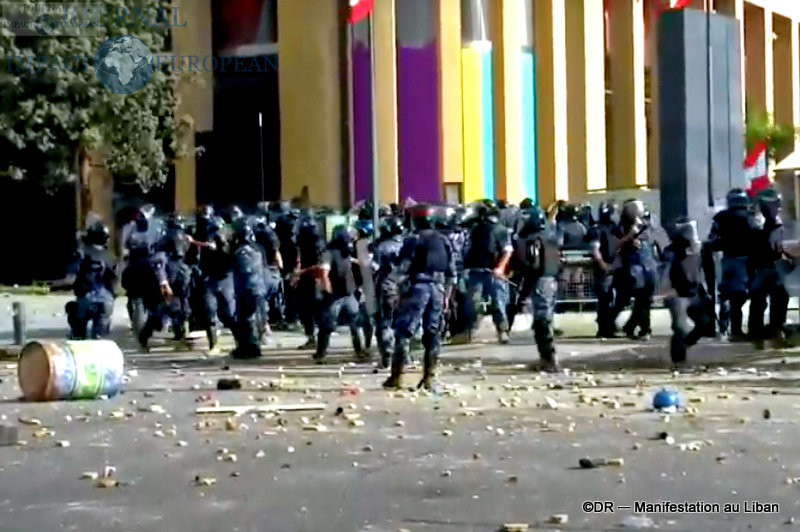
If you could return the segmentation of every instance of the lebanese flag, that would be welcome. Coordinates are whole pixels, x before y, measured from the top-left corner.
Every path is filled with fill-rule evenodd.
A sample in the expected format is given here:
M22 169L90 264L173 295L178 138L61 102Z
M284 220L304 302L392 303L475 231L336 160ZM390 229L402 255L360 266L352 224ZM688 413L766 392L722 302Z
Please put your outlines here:
M744 165L745 177L750 186L747 190L748 194L752 197L756 195L759 191L769 187L771 182L767 174L767 162L766 143L762 141L755 144L746 157Z
M373 8L374 0L349 0L350 8L350 12L348 18L348 22L351 24L355 24L370 14Z

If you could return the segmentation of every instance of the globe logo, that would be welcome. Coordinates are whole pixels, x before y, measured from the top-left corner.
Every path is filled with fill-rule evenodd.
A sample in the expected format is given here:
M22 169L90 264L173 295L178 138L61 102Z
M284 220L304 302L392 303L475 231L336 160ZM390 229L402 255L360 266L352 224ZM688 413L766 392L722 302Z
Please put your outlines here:
M48 36L52 34L56 27L56 24L52 17L46 14L42 14L34 20L34 28L36 32L43 36Z
M148 83L153 73L153 56L148 47L138 38L128 35L120 35L110 38L100 45L95 56L94 65L96 77L104 87L115 93L122 94L128 94L138 91Z

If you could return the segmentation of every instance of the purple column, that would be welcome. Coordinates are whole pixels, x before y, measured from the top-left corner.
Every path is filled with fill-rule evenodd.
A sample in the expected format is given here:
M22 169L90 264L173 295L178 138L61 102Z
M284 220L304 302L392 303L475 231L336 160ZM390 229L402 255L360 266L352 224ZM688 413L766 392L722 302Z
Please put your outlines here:
M371 75L370 68L371 60L369 47L363 43L354 42L352 50L353 90L353 125L354 173L355 201L371 199L372 185L372 147L371 124Z
M403 201L410 197L417 201L436 202L442 199L442 180L440 174L438 63L437 42L434 38L432 42L422 47L410 47L398 46L397 55L398 99L399 200Z

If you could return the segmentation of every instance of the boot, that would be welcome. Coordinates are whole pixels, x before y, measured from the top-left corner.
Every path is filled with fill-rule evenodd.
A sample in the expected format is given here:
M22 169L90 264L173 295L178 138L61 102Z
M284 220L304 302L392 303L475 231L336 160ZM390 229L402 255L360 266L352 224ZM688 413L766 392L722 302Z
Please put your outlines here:
M403 371L403 367L402 363L392 363L391 374L382 385L386 390L395 389L401 389L401 378Z
M298 350L306 350L317 349L317 343L313 337L309 337L306 343L298 347Z
M318 337L318 341L316 343L316 351L312 358L319 363L320 363L324 360L327 354L327 350L329 346L330 340L330 334L321 333Z
M540 351L540 356L539 371L550 373L557 373L561 371L561 366L556 362L555 349L551 346L545 346Z
M426 353L425 360L425 366L423 372L423 376L417 386L418 389L424 389L428 391L436 393L439 387L436 379L438 372L438 360L434 357L431 356Z
M505 345L509 343L509 335L507 331L503 330L499 330L497 334L498 334L498 341L501 345Z
M212 351L217 347L218 337L216 328L212 325L206 329L206 333L208 340L209 346L209 350Z

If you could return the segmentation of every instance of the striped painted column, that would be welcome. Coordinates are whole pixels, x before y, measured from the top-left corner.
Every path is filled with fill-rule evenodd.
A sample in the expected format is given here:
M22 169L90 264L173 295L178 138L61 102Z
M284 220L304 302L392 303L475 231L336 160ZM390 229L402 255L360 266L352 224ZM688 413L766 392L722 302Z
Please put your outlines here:
M365 18L347 30L351 32L352 40L351 58L352 64L352 120L353 160L355 201L371 199L372 195L372 167L373 163L372 144L372 128L371 119L372 105L371 82L371 54L369 38L369 20Z
M536 151L536 87L535 56L533 51L529 49L523 49L521 56L521 103L522 128L521 133L521 182L521 191L524 196L536 202L538 198L537 191L537 183L536 166L537 162Z
M464 201L495 197L493 94L492 85L492 44L486 41L474 42L462 49L462 91L464 146Z

